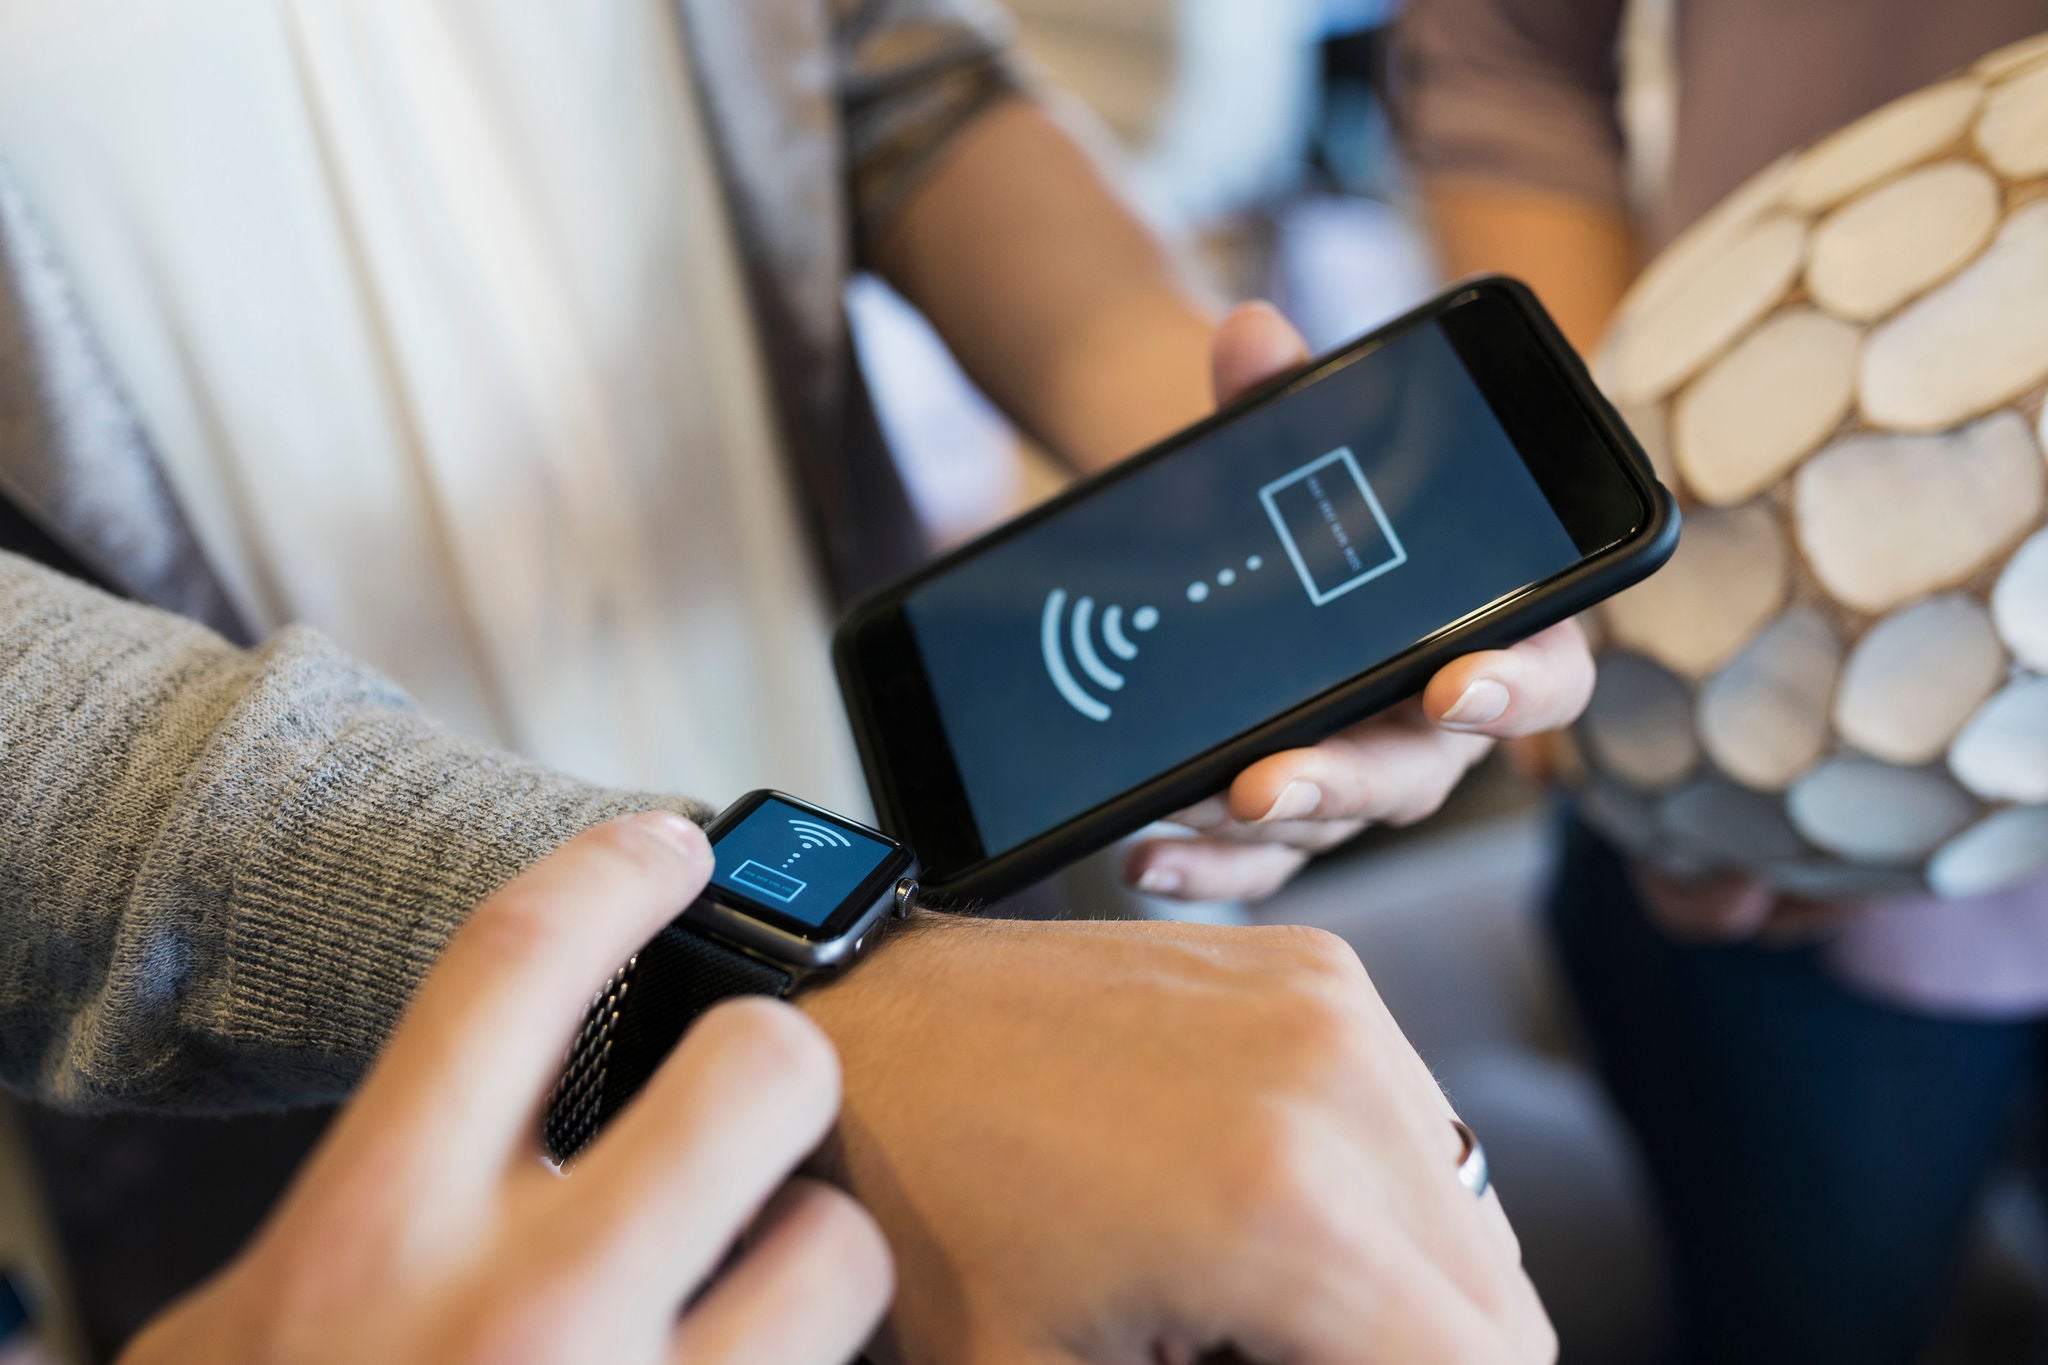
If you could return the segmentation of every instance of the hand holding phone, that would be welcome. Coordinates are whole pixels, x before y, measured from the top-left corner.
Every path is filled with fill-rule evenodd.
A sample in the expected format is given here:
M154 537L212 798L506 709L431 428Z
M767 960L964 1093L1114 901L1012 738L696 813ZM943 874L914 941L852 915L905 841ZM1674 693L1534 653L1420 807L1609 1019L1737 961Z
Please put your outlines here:
M998 895L1230 785L1252 766L1333 736L1420 693L1464 655L1505 651L1449 675L1460 694L1488 668L1557 687L1562 715L1574 707L1571 657L1582 647L1564 630L1517 655L1510 649L1658 568L1677 542L1677 510L1628 434L1526 288L1498 278L1463 285L984 537L859 606L840 629L840 677L884 823L919 850L936 903ZM1409 706L1410 734L1383 727L1382 740L1428 740L1442 789L1484 747L1476 737L1439 738ZM1481 686L1476 704L1453 718L1460 697L1438 698L1438 715L1459 724L1510 726L1498 690ZM1300 847L1268 851L1283 878Z
M1173 817L1193 831L1192 837L1148 839L1131 849L1123 867L1126 881L1149 896L1190 900L1259 900L1276 892L1316 854L1342 844L1371 824L1407 825L1433 815L1465 775L1501 739L1549 733L1574 723L1590 699L1596 673L1589 644L1576 622L1564 622L1509 647L1462 656L1436 673L1421 698L1349 727L1310 748L1289 750L1255 762L1236 777L1227 791ZM1271 304L1255 303L1238 307L1218 331L1213 380L1219 409L1307 363L1311 354L1297 330Z

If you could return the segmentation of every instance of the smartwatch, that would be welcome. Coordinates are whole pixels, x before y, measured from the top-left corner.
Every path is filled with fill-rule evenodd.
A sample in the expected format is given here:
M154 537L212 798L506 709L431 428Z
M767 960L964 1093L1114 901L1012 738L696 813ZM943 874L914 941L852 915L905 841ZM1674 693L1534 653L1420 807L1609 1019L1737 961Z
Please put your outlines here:
M914 859L907 846L872 828L782 793L760 789L741 797L705 827L717 860L703 895L612 976L587 1015L544 1113L543 1138L549 1157L566 1163L634 1096L695 1019L722 1000L752 993L785 998L817 977L843 970L869 946L886 920L907 916L916 896Z

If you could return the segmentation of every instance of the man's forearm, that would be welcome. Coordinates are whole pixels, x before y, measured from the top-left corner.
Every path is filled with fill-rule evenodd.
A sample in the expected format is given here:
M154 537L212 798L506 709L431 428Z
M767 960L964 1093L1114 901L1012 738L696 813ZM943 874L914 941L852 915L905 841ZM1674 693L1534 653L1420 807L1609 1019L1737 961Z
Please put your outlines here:
M1047 107L1025 97L1001 101L964 130L871 252L878 267L933 323L977 382L1034 438L1081 469L1102 468L1211 411L1209 364L1217 307L1195 284L1192 273L1123 200L1081 138Z
M1424 197L1440 263L1450 277L1497 271L1520 278L1536 291L1572 343L1584 354L1596 346L1636 271L1638 252L1633 224L1622 210L1590 200L1537 187L1463 177L1439 176L1424 182Z
M0 555L0 1057L0 1081L63 1106L244 1110L338 1098L355 1082L453 927L482 896L586 825L657 804L702 815L692 803L614 792L562 778L434 726L388 683L308 630L288 630L258 650L242 651L186 620L117 600L10 555Z

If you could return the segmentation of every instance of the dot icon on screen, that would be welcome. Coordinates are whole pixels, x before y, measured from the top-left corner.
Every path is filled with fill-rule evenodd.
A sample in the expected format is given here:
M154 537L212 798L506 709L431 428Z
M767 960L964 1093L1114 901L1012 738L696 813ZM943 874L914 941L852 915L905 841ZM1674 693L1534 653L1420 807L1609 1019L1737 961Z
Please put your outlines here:
M1209 586L1206 582L1198 581L1189 585L1186 591L1189 602L1198 603L1205 601L1211 592Z
M1140 608L1133 615L1133 624L1138 631L1145 632L1154 629L1159 621L1159 612L1153 607L1148 605Z
M1225 568L1218 573L1216 580L1220 586L1227 587L1233 585L1236 581L1237 575L1233 569Z
M1248 571L1256 572L1263 567L1263 560L1261 556L1257 555L1250 555L1245 562L1245 566Z

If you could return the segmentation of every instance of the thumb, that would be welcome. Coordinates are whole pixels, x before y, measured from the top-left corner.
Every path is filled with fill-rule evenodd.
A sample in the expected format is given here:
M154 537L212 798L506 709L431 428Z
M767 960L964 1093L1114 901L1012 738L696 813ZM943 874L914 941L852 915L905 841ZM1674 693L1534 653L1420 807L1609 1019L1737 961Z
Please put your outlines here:
M1213 382L1218 406L1227 404L1260 385L1305 363L1309 358L1308 346L1293 325L1271 303L1255 302L1237 307L1218 329L1213 352Z

